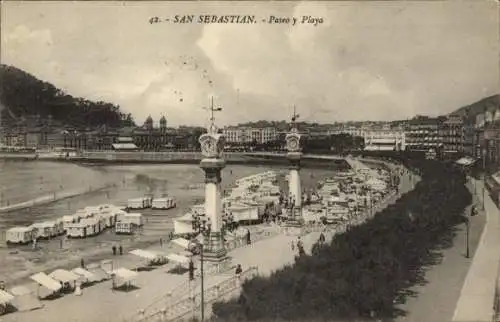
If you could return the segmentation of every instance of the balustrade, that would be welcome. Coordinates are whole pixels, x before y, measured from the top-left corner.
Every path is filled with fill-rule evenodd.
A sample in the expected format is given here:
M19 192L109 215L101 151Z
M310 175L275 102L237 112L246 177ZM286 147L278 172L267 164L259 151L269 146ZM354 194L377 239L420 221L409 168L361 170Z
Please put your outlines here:
M136 319L131 321L138 322L146 322L161 321L163 322L177 320L187 315L191 312L197 311L201 306L201 293L199 292L192 294L190 289L189 292L189 296L178 301L171 305L167 305L161 309L149 314L145 312L147 310L141 310ZM242 281L252 278L257 275L258 271L257 267L251 267L238 276L234 276L228 279L206 289L204 293L204 302L208 303L212 302L229 293L240 288Z

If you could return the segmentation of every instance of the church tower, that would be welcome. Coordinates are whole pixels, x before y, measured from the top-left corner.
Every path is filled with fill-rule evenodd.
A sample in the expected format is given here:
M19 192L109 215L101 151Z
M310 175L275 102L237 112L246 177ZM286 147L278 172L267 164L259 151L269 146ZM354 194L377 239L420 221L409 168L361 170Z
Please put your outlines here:
M167 121L165 117L166 116L162 116L159 122L160 126L160 129L161 133L165 133L166 131L167 125Z
M148 130L150 131L153 130L153 120L151 116L152 115L149 115L146 120L144 124L144 127Z

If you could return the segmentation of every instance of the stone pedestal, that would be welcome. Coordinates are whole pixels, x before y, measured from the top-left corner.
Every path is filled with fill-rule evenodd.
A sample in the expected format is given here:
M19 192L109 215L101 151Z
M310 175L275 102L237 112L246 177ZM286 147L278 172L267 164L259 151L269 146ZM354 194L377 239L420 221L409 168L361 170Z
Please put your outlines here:
M291 212L289 217L288 224L292 226L301 226L302 218L302 192L300 176L300 161L302 156L302 152L288 152L287 157L290 163L290 170L289 191L294 201L293 204L293 208L289 207Z
M205 236L203 248L204 250L204 260L212 262L221 262L227 259L227 252L223 240L222 231L222 207L221 184L221 171L225 166L225 162L223 159L215 158L208 158L201 161L200 166L205 172L205 212L207 219L210 219L210 232L208 236Z

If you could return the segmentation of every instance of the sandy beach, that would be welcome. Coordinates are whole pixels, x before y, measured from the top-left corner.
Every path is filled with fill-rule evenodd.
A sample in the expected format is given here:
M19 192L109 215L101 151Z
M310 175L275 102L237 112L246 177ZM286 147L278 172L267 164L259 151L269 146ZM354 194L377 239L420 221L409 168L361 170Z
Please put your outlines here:
M31 224L35 215L40 220L50 220L57 216L74 213L78 209L91 205L107 203L122 205L128 198L140 196L149 190L148 186L137 182L136 178L138 174L158 178L156 193L161 193L163 176L168 179L167 189L170 194L176 197L178 203L177 208L165 211L153 211L149 210L145 212L146 222L143 231L133 236L124 236L116 235L109 230L98 236L80 240L64 239L62 250L60 241L63 237L40 242L40 247L37 251L33 251L30 246L12 247L8 248L0 246L0 257L5 265L0 266L0 278L10 285L26 283L30 275L42 271L49 272L57 268L73 268L79 266L81 259L89 263L109 258L112 253L112 245L122 245L125 252L138 248L159 247L160 238L166 240L169 234L173 229L173 218L183 215L188 209L196 203L202 202L204 197L203 180L202 173L197 166L137 166L113 167L107 170L117 181L117 187L109 187L99 192L58 201L50 204L7 213L0 217L0 225L3 219L6 227L10 219L16 223ZM259 167L229 166L224 170L223 189L229 189L236 179L249 175L273 169L277 171L284 170L279 168ZM332 171L324 170L304 169L301 174L304 190L314 187L318 181L332 174ZM27 219L20 222L19 217Z
M31 321L36 317L37 321L72 322L114 322L123 321L132 322L140 316L140 310L148 308L148 313L155 312L154 305L160 308L186 297L187 275L180 275L167 273L171 268L168 263L166 267L158 268L148 272L140 272L134 284L136 288L129 292L112 291L110 282L101 283L83 290L83 295L79 296L69 294L53 301L42 301L46 306L39 311L9 314L5 316L4 321L15 322ZM258 273L265 276L287 264L292 264L295 253L291 250L290 245L295 236L287 235L279 231L275 225L260 225L249 227L256 236L258 231L267 232L262 234L263 238L249 246L237 248L229 252L233 265L240 264L246 269L252 266L258 266ZM105 257L113 259L113 267L120 267L135 268L143 264L141 260L130 255L114 256L109 254ZM212 286L231 278L233 271L225 273L214 274L206 273L205 282L206 290ZM317 238L319 233L314 232L304 235L303 240L308 251ZM175 245L150 245L149 249L165 252L178 251ZM401 194L411 189L415 181L411 182L408 178L403 178ZM386 201L374 208L378 211L398 199L389 195ZM340 227L330 229L327 238L331 238ZM313 185L317 177L307 183ZM192 315L188 311L184 318L188 318ZM193 311L194 315L199 316L199 312Z

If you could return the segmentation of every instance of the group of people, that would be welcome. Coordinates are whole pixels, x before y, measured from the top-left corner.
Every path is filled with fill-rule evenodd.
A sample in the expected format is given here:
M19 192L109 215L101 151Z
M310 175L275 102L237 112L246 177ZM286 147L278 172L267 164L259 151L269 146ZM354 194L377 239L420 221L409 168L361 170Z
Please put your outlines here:
M295 251L296 248L299 256L306 255L304 247L303 242L300 236L299 236L296 241L292 241L291 246L292 251ZM326 241L326 238L324 232L321 232L319 237L318 240L318 244L320 247L325 245Z
M112 249L113 255L117 255L117 250L119 251L119 255L123 255L123 249L122 245L119 245L118 249L114 244L112 247Z

